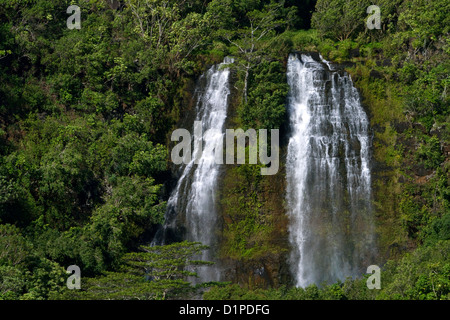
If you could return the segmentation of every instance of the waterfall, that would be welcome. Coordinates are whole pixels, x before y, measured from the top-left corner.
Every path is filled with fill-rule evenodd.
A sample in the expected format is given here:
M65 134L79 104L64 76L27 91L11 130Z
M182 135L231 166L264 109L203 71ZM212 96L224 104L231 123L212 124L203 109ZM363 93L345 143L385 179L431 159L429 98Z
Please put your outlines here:
M286 197L287 209L290 220L289 237L292 248L290 258L291 269L296 285L303 287L313 284L330 283L350 277L361 275L372 262L374 251L374 242L371 203L370 139L368 117L362 107L358 93L349 75L341 71L331 69L331 65L323 59L316 61L309 55L290 54L288 61L288 71L287 75L290 91L287 104L290 130L286 163L286 174L287 184Z
M196 136L194 132L200 130L194 126L192 131L193 135L192 140L194 148L191 161L181 168L182 172L177 184L168 201L165 225L157 237L159 244L164 243L164 234L169 229L175 229L179 219L185 218L186 240L198 242L211 247L198 259L214 261L214 254L217 236L217 228L216 197L220 166L215 159L215 148L222 148L225 131L224 125L227 115L228 97L230 93L229 86L229 69L225 66L233 62L233 58L225 58L223 63L211 67L201 78L197 86L195 94L197 100L195 121L201 122L201 136ZM197 271L200 281L220 281L219 265L199 267ZM202 145L201 149L194 147Z

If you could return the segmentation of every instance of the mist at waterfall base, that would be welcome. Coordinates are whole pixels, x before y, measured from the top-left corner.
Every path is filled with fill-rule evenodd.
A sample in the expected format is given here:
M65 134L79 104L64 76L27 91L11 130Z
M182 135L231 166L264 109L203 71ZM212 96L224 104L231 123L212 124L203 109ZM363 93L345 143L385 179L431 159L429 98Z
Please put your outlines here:
M189 241L199 242L210 247L199 257L194 257L202 260L216 262L215 256L217 245L218 233L217 208L217 193L219 173L221 165L215 162L215 147L223 143L225 131L224 125L227 115L229 88L229 80L230 70L225 66L233 62L233 58L225 58L223 63L212 66L201 78L197 86L195 94L197 98L196 109L196 120L202 124L203 136L192 136L194 146L203 146L202 150L194 147L194 153L190 162L181 168L182 172L177 184L167 203L168 207L163 228L157 234L153 244L164 244L167 237L168 230L176 230L176 224L183 220L186 232L185 239ZM195 283L221 280L220 264L211 265L203 266L197 268L198 279L190 279ZM202 155L196 155L199 151Z
M288 215L290 219L289 236L291 251L289 262L296 286L305 287L311 284L331 283L364 274L368 266L372 264L375 251L375 245L372 219L371 194L370 147L369 120L361 104L359 95L350 78L346 73L335 69L326 61L321 59L317 60L306 54L290 54L288 61L288 69L287 76L290 89L287 106L290 130L286 163L286 178L287 182L286 199Z

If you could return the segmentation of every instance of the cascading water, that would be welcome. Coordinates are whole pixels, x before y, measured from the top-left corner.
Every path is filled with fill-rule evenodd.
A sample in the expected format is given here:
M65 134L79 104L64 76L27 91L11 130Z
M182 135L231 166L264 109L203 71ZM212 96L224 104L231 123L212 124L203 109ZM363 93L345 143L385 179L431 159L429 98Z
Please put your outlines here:
M217 233L216 196L220 165L215 160L215 148L222 145L224 137L224 125L227 115L228 97L230 93L229 86L229 76L230 72L226 65L233 62L233 58L225 58L224 63L211 67L200 79L196 92L197 99L196 112L196 121L201 122L201 136L196 136L195 132L200 128L193 128L193 142L194 148L191 161L184 166L176 187L168 201L168 208L166 216L166 223L162 231L156 238L164 238L165 229L174 228L181 213L185 215L186 240L198 242L211 247L200 258L207 261L214 261L213 252L216 245ZM219 281L221 276L217 265L200 267L197 271L200 281ZM159 239L158 243L165 243ZM197 149L196 146L204 146Z
M309 55L300 55L293 54L289 56L287 77L290 88L288 107L290 134L286 164L287 192L287 204L290 221L290 242L292 247L290 263L296 285L303 287L313 284L331 283L349 277L361 275L371 263L375 248L372 226L371 201L370 142L368 118L361 105L359 95L348 74L332 69L327 61L316 61Z

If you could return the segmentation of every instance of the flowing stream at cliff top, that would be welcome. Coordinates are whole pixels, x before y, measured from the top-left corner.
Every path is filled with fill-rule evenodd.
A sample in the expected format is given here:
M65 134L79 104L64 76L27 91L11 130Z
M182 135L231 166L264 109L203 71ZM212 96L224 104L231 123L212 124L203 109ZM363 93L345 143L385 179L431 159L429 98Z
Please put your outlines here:
M286 165L287 190L286 195L288 213L290 218L289 235L292 248L290 259L290 264L295 284L302 287L314 284L330 283L350 277L361 275L372 262L374 251L374 241L371 204L371 188L369 120L361 104L359 95L350 78L346 73L334 69L326 60L316 61L309 55L290 54L288 61L288 71L287 76L290 89L288 100L288 109L290 132Z
M200 242L211 247L202 256L197 258L208 261L214 261L214 252L217 245L217 223L216 200L220 165L215 162L215 147L221 148L223 142L225 130L224 126L227 115L228 97L230 93L229 86L229 70L225 65L233 62L232 58L225 58L224 63L211 67L199 80L195 94L197 100L195 121L201 121L201 136L194 135L200 128L195 126L191 132L193 145L194 147L191 161L182 168L182 173L175 188L168 201L168 207L166 215L166 223L158 237L161 238L168 228L175 229L175 224L180 223L180 219L185 219L184 225L186 230L185 238L189 241ZM220 265L198 267L197 271L200 282L220 280ZM202 148L195 148L201 144Z

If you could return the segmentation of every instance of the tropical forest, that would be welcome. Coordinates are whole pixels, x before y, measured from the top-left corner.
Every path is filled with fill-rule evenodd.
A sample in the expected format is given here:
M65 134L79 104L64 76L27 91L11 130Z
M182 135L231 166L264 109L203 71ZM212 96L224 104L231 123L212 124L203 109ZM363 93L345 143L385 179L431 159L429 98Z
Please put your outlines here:
M441 0L0 0L0 300L450 300L450 28L450 1Z

